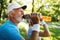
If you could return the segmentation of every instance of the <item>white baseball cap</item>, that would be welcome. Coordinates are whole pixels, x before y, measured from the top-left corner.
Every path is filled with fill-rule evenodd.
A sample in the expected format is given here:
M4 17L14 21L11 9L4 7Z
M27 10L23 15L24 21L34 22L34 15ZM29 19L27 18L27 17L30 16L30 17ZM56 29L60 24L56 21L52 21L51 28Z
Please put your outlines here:
M10 3L7 8L7 13L8 13L14 9L18 8L22 8L24 10L28 7L26 5L22 6L19 4L15 2L14 3Z

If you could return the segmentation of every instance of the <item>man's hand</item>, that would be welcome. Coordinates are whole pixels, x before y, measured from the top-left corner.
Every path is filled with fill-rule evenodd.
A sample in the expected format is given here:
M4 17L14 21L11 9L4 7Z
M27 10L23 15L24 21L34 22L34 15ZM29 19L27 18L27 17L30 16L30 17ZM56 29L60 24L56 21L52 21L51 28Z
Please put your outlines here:
M31 22L34 24L32 25L36 24L40 24L39 23L40 20L38 15L32 15L31 18Z
M50 35L49 29L48 28L46 24L43 25L44 28L44 32L39 32L39 36L42 37L49 37Z

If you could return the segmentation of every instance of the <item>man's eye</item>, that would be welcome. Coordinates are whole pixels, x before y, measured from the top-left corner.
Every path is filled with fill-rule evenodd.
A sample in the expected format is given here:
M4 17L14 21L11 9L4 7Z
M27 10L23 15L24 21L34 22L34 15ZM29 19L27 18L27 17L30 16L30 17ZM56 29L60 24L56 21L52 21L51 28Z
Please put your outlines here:
M20 12L22 12L21 10Z

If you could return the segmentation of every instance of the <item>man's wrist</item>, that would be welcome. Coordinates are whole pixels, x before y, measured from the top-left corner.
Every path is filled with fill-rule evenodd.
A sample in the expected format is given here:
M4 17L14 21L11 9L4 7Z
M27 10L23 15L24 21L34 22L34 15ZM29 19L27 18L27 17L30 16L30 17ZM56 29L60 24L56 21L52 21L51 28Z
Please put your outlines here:
M41 32L40 31L40 27L39 29L40 24L34 24L32 30L33 31Z
M45 21L41 21L42 26L43 25L47 23Z

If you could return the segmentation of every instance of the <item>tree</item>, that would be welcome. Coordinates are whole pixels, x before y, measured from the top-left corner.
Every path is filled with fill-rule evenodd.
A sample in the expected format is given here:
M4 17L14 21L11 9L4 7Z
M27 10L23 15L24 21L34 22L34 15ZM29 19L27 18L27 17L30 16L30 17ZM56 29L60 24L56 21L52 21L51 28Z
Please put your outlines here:
M37 2L36 2L34 7L37 8L35 9L36 10L36 12L39 12L42 13L43 15L50 16L52 17L52 21L59 21L60 20L60 18L57 17L60 16L60 0L40 0L41 1L37 0ZM36 3L38 3L41 6L38 8L38 6L37 7L35 7L37 4ZM41 2L39 3L39 2ZM39 1L39 2L38 1ZM36 10L37 9L37 10Z
M0 0L0 23L2 23L2 19L1 21L2 18L3 20L8 17L6 13L7 13L7 7L8 5L7 0ZM11 0L8 2L11 3L13 1Z
M34 0L32 0L32 12L34 12Z

